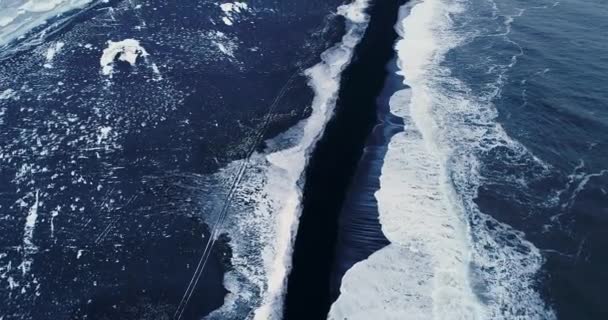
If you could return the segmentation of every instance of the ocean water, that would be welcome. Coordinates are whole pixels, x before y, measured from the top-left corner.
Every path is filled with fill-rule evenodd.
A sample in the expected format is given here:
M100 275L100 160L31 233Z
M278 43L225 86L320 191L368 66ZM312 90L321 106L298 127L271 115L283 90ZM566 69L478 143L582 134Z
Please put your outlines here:
M36 45L44 41L44 37L72 17L72 14L83 13L80 9L90 4L92 0L5 0L0 5L0 49L2 49L2 55L9 53L17 46ZM32 31L33 29L37 29L38 37L26 37L26 34Z
M608 4L602 1L540 1L527 4L517 3L507 6L497 3L496 16L506 18L509 33L505 44L513 52L522 49L514 64L505 74L502 88L494 102L499 115L497 120L512 138L518 141L543 163L544 167L521 169L521 160L515 161L509 166L497 167L493 160L481 160L488 164L480 169L484 180L477 201L481 209L524 232L526 236L541 252L544 263L539 272L537 287L559 319L602 319L608 317L608 309L600 297L608 280L605 271L608 263L606 233L608 166L608 86L608 34L604 31L607 27ZM496 153L487 153L489 157L496 158ZM473 49L476 45L473 41L468 49Z
M608 307L604 302L608 263L608 5L604 0L412 0L350 0L161 1L151 0L0 0L0 320L27 319L408 319L607 319Z
M308 153L330 113L339 75L359 37L365 1L342 7L342 1L256 1L246 2L210 1L107 1L86 3L74 1L31 1L47 11L24 12L19 1L2 2L2 6L16 10L16 19L4 18L0 32L7 39L0 60L0 319L199 319L204 316L221 319L272 318L280 314L285 274L289 264L290 241L298 213L299 178ZM48 23L16 25L30 14Z
M331 319L400 319L406 314L416 319L600 319L606 318L606 307L600 302L606 282L605 232L607 161L606 93L607 63L606 4L600 1L527 1L426 0L411 2L402 8L402 17L396 26L402 38L396 45L400 70L393 76L400 77L407 88L394 94L389 104L393 114L404 119L403 132L394 134L388 145L376 197L382 232L391 243L350 268L342 280L341 293L329 314Z

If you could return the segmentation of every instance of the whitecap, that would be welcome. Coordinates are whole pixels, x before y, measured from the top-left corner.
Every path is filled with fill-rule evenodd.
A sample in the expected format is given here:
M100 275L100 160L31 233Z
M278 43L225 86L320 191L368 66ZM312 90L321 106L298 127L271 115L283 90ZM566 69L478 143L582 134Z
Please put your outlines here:
M126 39L115 42L111 40L107 41L107 47L104 49L99 61L101 68L101 73L106 76L112 78L114 71L114 64L116 59L127 63L134 67L135 67L140 57L144 60L146 64L154 73L154 80L157 81L162 80L162 76L158 67L154 62L150 61L149 57L150 55L146 49L141 45L139 40L133 39Z

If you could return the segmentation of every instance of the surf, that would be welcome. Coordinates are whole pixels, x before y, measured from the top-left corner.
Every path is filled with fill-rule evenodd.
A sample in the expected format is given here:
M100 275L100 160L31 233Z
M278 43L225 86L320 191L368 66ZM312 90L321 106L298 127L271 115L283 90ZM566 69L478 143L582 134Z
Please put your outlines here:
M333 115L342 73L353 57L354 48L362 38L369 19L365 13L369 0L356 0L338 8L336 13L345 19L346 31L340 42L321 54L321 62L304 71L314 95L310 116L280 135L265 143L267 149L254 152L249 158L233 162L212 177L212 184L220 184L225 191L218 192L213 196L219 198L215 203L228 203L229 208L211 210L217 214L209 219L212 230L212 237L218 238L224 232L229 235L232 250L231 269L225 274L224 283L229 292L222 307L208 315L208 319L242 318L247 319L282 319L287 276L290 272L293 246L301 212L302 188L304 184L303 173L315 144L322 135L325 125ZM220 194L226 195L226 199L221 199Z
M348 271L342 282L341 295L331 309L329 319L367 319L374 315L386 319L399 319L400 315L407 314L417 319L550 319L555 317L535 288L535 278L543 262L540 251L520 232L480 211L475 202L477 191L483 179L479 172L481 153L505 147L518 156L534 159L524 147L509 137L495 120L498 115L491 101L501 90L495 90L491 96L477 97L456 77L445 63L446 55L468 41L475 34L463 32L454 25L453 16L468 14L469 1L427 0L402 6L402 18L396 27L401 38L395 45L400 70L398 74L408 88L395 94L390 101L391 111L404 120L404 131L395 135L390 142L382 171L380 190L376 193L383 233L391 243ZM504 77L502 73L490 85L499 87ZM515 57L508 62L514 65Z

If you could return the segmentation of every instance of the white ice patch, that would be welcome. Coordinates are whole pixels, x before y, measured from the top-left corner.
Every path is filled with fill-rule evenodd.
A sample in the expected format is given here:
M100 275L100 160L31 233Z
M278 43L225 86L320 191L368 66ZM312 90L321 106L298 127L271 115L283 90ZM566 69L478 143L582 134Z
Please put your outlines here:
M236 53L238 49L238 40L234 38L228 36L224 33L220 31L210 31L205 34L205 37L209 39L217 48L219 52L221 52L226 59L233 60L236 58Z
M162 80L162 76L158 67L155 63L151 61L150 56L146 49L140 44L139 40L131 39L126 39L116 42L110 40L107 42L107 46L103 51L100 61L101 70L102 74L111 78L114 72L114 61L117 59L128 63L135 68L140 58L144 60L146 65L151 69L154 74L153 80L157 81Z
M7 108L5 107L0 107L0 125L3 125L4 123L4 116L7 110ZM3 156L2 152L1 154L0 152L0 158L4 157Z
M337 9L337 13L343 16L350 21L356 23L362 24L367 22L369 18L366 12L367 8L369 5L369 1L352 1L349 5L345 5L341 6Z
M34 198L34 202L29 209L26 219L24 228L23 243L24 259L21 265L22 270L24 275L30 270L32 262L31 255L35 253L38 249L33 240L34 238L34 232L36 224L38 218L39 200L39 191L36 191Z
M232 26L233 24L232 20L228 17L222 17L222 21L225 22L223 23L229 26Z
M249 161L236 161L226 168L226 172L234 172L236 168L243 166L248 169L242 183L236 191L234 203L242 204L247 209L235 208L240 212L254 211L248 216L232 213L225 216L222 226L232 239L233 254L232 261L233 269L225 275L225 285L230 291L222 308L213 312L208 319L237 319L245 317L238 311L252 303L260 307L244 318L266 320L281 319L286 280L290 269L293 244L300 214L302 175L312 148L321 135L327 122L332 116L339 87L341 73L351 60L354 48L360 40L367 26L368 17L363 14L369 0L357 0L352 3L340 7L339 12L352 12L361 10L356 20L349 20L347 32L342 41L322 54L322 62L305 71L315 95L312 104L311 116L267 144L272 145L281 145L281 141L290 141L299 136L299 143L288 149L280 150L267 154L255 153Z
M23 239L24 247L26 252L36 252L36 247L33 242L33 235L38 216L39 200L39 191L36 190L34 203L32 205L29 209L24 228L24 235Z
M469 91L462 82L450 76L450 70L442 65L447 51L457 49L467 38L454 30L451 17L464 12L461 0L425 0L415 4L410 13L397 24L401 39L396 45L399 67L409 89L396 93L390 101L391 111L404 119L404 132L396 134L390 142L382 171L380 190L376 194L383 232L392 243L350 269L343 278L340 297L330 310L330 319L403 319L404 314L413 319L554 319L554 313L546 308L539 294L534 288L534 278L543 261L539 251L518 232L480 212L474 201L480 182L477 155L480 150L487 150L498 146L507 147L515 153L524 154L527 150L511 139L495 121L496 113L491 101L468 95ZM402 14L410 9L404 5Z
M0 48L6 45L10 42L24 35L32 29L44 24L49 19L55 17L72 10L83 7L91 2L91 0L6 0L0 2Z
M15 289L15 288L19 287L19 283L14 280L14 278L9 276L7 280L8 282L8 289L11 290Z
M45 68L52 68L53 66L52 64L55 57L61 50L64 46L65 45L63 42L59 41L49 46L45 55L46 61L44 65Z
M99 132L97 138L97 144L101 144L104 140L107 140L109 136L111 131L112 131L112 127L106 126L105 127L101 127L99 128Z
M219 5L224 14L224 17L222 17L222 21L228 26L232 26L236 20L238 16L238 14L249 11L249 7L247 3L243 2L234 2L230 3L224 3Z
M103 53L100 59L100 64L102 68L102 74L109 76L111 76L113 72L113 67L114 61L117 57L121 61L128 62L131 66L135 66L139 56L145 57L149 55L147 52L140 44L138 40L132 39L126 39L118 42L108 41L107 44L107 48L103 50Z
M50 226L51 230L51 238L55 237L54 236L55 227L54 222L55 219L59 214L61 210L61 208L62 207L58 206L53 210L51 212Z
M13 98L17 96L17 94L15 90L8 88L10 89L5 89L5 90L0 92L0 100L7 100Z
M240 13L242 9L243 11L248 10L248 6L247 3L243 2L235 2L231 3L224 3L220 5L220 7L225 14L229 15L233 13L233 12Z
M375 316L385 319L400 319L405 313L413 319L481 319L482 308L471 288L468 277L469 249L465 221L453 204L448 173L442 165L441 155L426 137L433 125L415 118L423 115L414 115L410 107L411 91L408 89L395 93L390 102L392 112L404 118L405 130L395 135L389 144L380 179L381 187L376 194L383 233L391 243L348 271L343 280L340 297L332 307L329 319L369 319Z
M223 53L231 57L234 57L234 53L221 43L216 43L218 42L214 43L217 45L219 50Z

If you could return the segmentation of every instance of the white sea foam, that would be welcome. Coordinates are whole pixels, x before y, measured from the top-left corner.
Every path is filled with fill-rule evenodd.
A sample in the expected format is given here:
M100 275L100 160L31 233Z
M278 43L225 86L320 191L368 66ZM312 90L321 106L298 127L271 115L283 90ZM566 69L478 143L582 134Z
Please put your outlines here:
M344 277L339 298L331 308L329 319L403 319L405 314L410 319L551 319L556 316L547 308L532 283L543 261L540 253L522 234L482 213L474 202L480 182L478 153L501 146L521 155L528 153L525 148L509 138L495 120L496 112L488 97L474 97L462 82L451 76L450 70L442 63L448 50L456 49L468 39L454 29L451 15L466 14L464 0L425 0L415 4L410 14L400 20L397 27L401 39L396 45L400 70L409 89L396 93L391 100L391 111L404 119L404 132L395 135L391 140L382 171L380 190L376 193L383 232L392 243L353 267Z
M396 93L391 99L390 104L393 112L403 117L406 131L397 134L391 139L380 179L381 187L376 194L383 232L391 244L375 253L364 262L356 264L344 277L340 297L332 307L329 319L369 319L375 316L381 319L402 319L406 314L413 319L480 319L483 311L478 300L472 291L468 278L469 250L465 221L453 203L448 176L437 148L425 138L429 131L416 124L418 119L411 108L414 103L411 90L407 89Z
M234 199L235 207L226 217L224 227L232 239L233 254L232 261L234 269L225 276L225 284L231 293L227 296L224 306L210 315L209 319L224 319L249 318L265 320L282 318L282 307L286 284L286 279L291 267L291 253L300 214L302 175L312 148L322 133L325 125L332 115L339 87L341 73L351 60L354 48L361 38L367 26L367 17L364 12L369 0L357 0L348 5L341 6L338 11L347 18L347 32L342 41L322 54L322 62L305 71L315 95L312 104L312 112L310 116L283 134L268 142L269 148L266 153L255 153L246 165L243 161L234 162L219 175L224 175L234 172L237 167L247 165L248 169ZM299 142L287 149L274 148L294 139ZM258 307L246 316L242 312L253 304Z
M92 1L90 0L6 0L0 2L0 48L12 41L24 35L32 29L44 24L49 19L75 9L84 7Z

